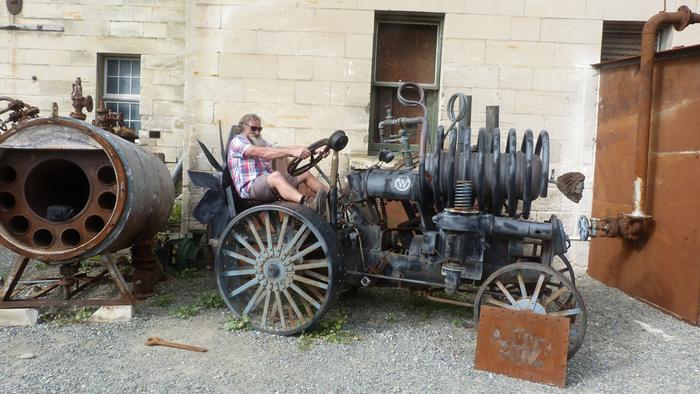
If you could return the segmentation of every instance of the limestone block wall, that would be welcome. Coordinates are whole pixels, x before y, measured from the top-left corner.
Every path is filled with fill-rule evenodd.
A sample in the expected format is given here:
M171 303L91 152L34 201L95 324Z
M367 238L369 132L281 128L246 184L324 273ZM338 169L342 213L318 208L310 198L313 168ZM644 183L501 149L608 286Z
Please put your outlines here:
M3 2L0 6L0 25L50 25L63 27L64 32L47 32L0 30L0 94L18 98L39 107L43 116L50 114L52 102L58 102L60 115L67 116L72 110L70 96L73 82L78 75L82 78L84 95L96 96L98 54L141 55L141 95L140 108L142 120L141 143L148 145L153 151L164 153L167 162L172 165L183 154L184 106L184 83L183 76L185 41L185 0L25 0L21 14L17 16L10 15ZM147 139L150 129L162 132L159 139ZM88 115L88 121L94 120L94 112Z

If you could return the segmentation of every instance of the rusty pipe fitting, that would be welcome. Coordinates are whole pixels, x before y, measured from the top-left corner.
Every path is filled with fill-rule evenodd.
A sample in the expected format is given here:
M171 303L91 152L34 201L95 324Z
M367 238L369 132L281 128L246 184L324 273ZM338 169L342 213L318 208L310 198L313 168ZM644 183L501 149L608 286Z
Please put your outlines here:
M642 38L639 75L639 91L635 162L635 174L633 198L633 211L625 216L633 219L644 220L651 218L646 205L646 196L648 165L650 153L650 147L652 92L654 57L657 39L657 33L660 28L671 24L679 32L689 25L700 22L700 15L692 12L687 6L680 6L676 12L660 12L649 19L645 24L642 31Z

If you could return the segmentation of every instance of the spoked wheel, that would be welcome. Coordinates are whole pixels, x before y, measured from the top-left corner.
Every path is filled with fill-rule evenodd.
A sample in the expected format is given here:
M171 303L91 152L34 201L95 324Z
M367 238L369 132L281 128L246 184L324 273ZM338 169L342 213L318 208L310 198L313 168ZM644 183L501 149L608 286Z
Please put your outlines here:
M569 317L570 322L568 357L572 357L580 347L584 339L587 322L587 314L582 297L573 284L561 273L551 268L538 263L516 263L504 267L493 273L480 287L474 302L474 319L478 322L481 305L487 305L514 310L526 311L551 316Z
M219 289L229 309L239 318L248 317L253 327L260 331L282 335L292 335L303 332L320 319L340 293L344 272L335 230L314 211L296 204L285 202L253 207L241 213L228 225L222 236L216 255L215 270Z

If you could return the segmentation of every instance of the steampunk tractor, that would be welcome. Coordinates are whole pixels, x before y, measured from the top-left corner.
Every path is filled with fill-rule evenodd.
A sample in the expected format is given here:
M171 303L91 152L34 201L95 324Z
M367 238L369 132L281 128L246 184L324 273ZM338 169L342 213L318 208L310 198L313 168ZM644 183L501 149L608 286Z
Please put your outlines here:
M518 148L515 129L508 130L503 153L499 128L479 128L475 146L471 142L471 97L456 93L448 102L449 127L429 131L422 89L415 83L405 83L397 90L400 104L421 109L424 116L412 118L387 118L378 125L381 131L397 127L400 133L385 138L400 142L404 163L398 168L382 169L394 156L390 150L381 151L379 163L368 169L351 169L342 188L339 179L339 152L345 148L349 138L340 130L310 146L309 162L294 159L288 166L289 173L296 176L317 166L330 153L332 162L330 176L325 176L330 186L327 215L323 216L298 204L286 202L260 204L237 197L228 168L219 164L202 143L203 151L222 176L200 172L189 172L195 185L209 188L193 213L196 218L209 226L211 236L219 239L214 268L219 289L229 309L238 317L247 317L256 330L283 335L295 335L313 327L345 289L356 287L391 286L418 290L432 300L463 304L448 297L463 292L474 293L474 319L478 320L481 306L485 305L569 318L570 324L569 357L580 348L586 330L586 311L582 297L576 289L573 270L565 254L570 244L561 222L555 215L543 222L529 220L532 201L548 194L549 150L548 132L542 131L535 140L532 130L527 130ZM408 136L413 129L421 140L416 164ZM391 227L396 218L389 217L387 205L400 206L402 221ZM569 188L580 193L580 178L575 177ZM221 152L227 152L221 137Z

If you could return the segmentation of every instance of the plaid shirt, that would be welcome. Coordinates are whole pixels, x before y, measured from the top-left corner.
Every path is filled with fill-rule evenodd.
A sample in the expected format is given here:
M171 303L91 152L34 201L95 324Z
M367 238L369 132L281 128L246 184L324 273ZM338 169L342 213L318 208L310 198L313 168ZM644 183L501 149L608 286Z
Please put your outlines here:
M227 159L233 182L238 193L241 198L251 198L249 193L252 182L255 178L267 175L273 172L270 160L260 158L248 157L245 151L252 145L246 136L240 134L232 139L229 146ZM265 146L271 146L270 144L265 141Z

